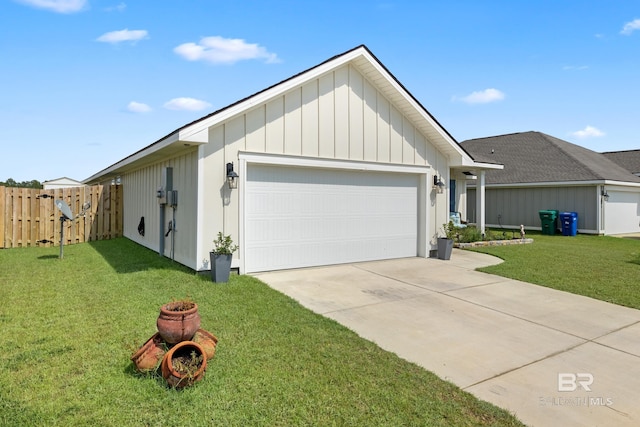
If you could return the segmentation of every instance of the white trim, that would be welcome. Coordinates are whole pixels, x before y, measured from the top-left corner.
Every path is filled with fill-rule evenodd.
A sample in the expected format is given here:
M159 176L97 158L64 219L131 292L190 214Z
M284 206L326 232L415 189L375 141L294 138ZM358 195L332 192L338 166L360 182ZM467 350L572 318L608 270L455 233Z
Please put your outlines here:
M152 144L129 156L106 168L86 179L82 182L90 182L109 175L111 173L119 170L128 165L144 158L179 141L178 136L178 132L174 132L161 140Z
M200 231L204 229L205 210L203 201L206 193L204 187L205 178L204 177L205 159L204 146L198 146L197 173L197 185L196 216L197 214L196 223L196 271L198 271L204 264L202 260L205 259L206 251L204 251L202 243L203 239L203 233Z
M238 170L239 178L238 189L239 193L238 202L239 203L238 210L239 217L238 226L238 234L239 246L238 250L239 262L239 273L244 275L245 269L245 262L246 258L245 253L245 230L246 224L245 205L247 173L247 160L241 156L239 156L238 164L239 163Z
M402 173L417 174L428 174L431 167L427 165L423 166L379 163L362 161L345 160L337 159L326 159L297 156L285 156L277 154L238 152L238 158L248 163L301 167L310 167L326 169L337 169Z
M633 187L640 188L640 183L634 183L621 181L603 180L593 180L589 181L569 181L547 182L521 183L491 184L487 184L485 185L487 189L492 188L515 188L538 187L555 187L578 186L608 185L617 185L625 187ZM475 188L475 183L472 182L468 184L470 188Z
M476 169L484 169L503 170L505 165L501 164L478 162L474 160L472 163L465 163L462 165L451 165L451 169L459 171L461 170L466 171L472 171Z
M275 97L279 96L294 88L295 88L336 68L351 61L367 51L363 48L359 48L338 57L288 80L280 83L271 88L252 96L245 100L223 110L206 119L203 119L192 125L184 128L179 132L179 139L188 141L191 136L206 128L213 126L226 120L253 107L262 105Z

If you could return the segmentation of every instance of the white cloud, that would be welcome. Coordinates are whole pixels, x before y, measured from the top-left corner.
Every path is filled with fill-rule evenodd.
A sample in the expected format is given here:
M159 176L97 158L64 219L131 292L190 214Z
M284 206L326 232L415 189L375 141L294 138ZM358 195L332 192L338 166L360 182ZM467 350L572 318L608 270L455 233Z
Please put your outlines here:
M605 133L596 128L592 126L587 126L582 130L580 130L572 133L572 135L578 138L582 139L594 137L598 137L605 136Z
M137 102L136 101L132 101L128 104L127 109L130 111L136 113L144 113L152 111L151 107L146 104Z
M114 31L106 33L97 38L96 40L102 42L113 43L117 43L125 41L137 41L148 37L148 32L145 30L133 30L123 29L125 30Z
M636 30L640 30L640 19L636 19L634 20L629 22L625 24L623 28L620 32L621 34L626 35L630 35Z
M589 68L590 67L586 65L576 66L569 65L563 67L563 70L567 71L574 70L584 70Z
M459 100L468 104L478 104L489 103L503 100L505 98L505 94L499 90L493 88L489 88L481 91L475 91L468 95L460 98L456 96L452 97L454 101Z
M269 52L263 47L256 44L247 43L242 39L229 39L218 36L203 37L198 44L192 42L182 44L173 49L175 53L190 61L196 61L201 60L216 64L232 64L238 61L254 59L263 59L268 63L274 63L279 62L277 55Z
M59 13L73 13L78 12L85 8L87 1L85 0L15 0L21 3L32 6L37 8L44 9Z
M122 2L118 4L118 5L105 8L104 10L108 12L123 12L126 8L127 7L125 3Z
M179 98L175 98L165 103L164 106L166 109L173 110L180 110L197 111L212 107L208 102L192 98L186 97L181 97Z

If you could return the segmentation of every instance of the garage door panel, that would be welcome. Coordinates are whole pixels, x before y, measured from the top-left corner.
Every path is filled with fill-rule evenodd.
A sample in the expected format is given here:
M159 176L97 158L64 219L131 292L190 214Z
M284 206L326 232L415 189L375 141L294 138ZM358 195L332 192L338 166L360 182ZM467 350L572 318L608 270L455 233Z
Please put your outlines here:
M417 175L356 171L348 171L254 165L249 165L247 173L245 215L245 270L250 271L260 271L390 258L415 256L417 251Z

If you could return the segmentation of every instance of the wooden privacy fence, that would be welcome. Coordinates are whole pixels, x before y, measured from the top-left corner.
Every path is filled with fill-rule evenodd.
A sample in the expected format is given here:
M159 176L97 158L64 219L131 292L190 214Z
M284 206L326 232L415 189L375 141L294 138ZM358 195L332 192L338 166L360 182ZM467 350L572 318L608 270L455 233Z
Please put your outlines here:
M0 248L30 247L39 246L60 246L61 211L55 206L55 200L63 200L70 208L75 218L64 222L63 241L65 245L113 238L122 236L122 186L112 185L110 186L90 186L54 189L48 190L0 186ZM87 201L91 206L80 216L83 206Z

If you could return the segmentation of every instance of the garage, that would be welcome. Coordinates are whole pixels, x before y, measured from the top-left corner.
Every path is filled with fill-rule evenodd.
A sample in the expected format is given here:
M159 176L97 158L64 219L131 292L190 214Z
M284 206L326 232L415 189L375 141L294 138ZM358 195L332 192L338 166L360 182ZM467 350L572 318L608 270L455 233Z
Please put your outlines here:
M230 263L241 274L274 270L407 257L429 257L436 249L436 237L449 217L450 194L459 210L466 210L466 187L462 172L475 173L503 168L494 162L476 162L419 102L365 46L358 46L187 124L87 179L85 183L96 184L120 180L124 188L123 235L196 271L210 271L212 243L221 232L239 246ZM157 189L180 197L155 198ZM142 217L148 233L137 231ZM449 187L452 179L460 178L457 188ZM480 228L485 227L481 215Z
M605 203L605 229L607 235L636 232L640 232L640 193L634 187L627 190L608 190L608 199Z
M419 175L408 173L299 167L276 165L252 164L247 167L245 198L245 268L247 272L253 272L415 256L417 252L418 220L418 197Z

